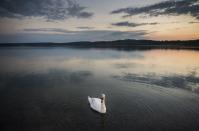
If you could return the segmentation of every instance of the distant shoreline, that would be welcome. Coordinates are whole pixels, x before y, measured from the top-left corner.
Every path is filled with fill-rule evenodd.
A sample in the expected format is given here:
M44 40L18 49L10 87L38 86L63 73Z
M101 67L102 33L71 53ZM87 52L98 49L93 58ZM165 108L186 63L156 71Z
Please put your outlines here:
M107 41L100 41L92 42L86 41L78 42L60 43L52 43L48 42L42 43L2 43L1 42L0 47L22 47L20 46L27 47L62 47L81 48L91 48L116 49L126 50L139 49L190 49L199 50L199 40L193 40L179 41L181 40L175 41L162 41L144 40L135 40L127 39L129 40L125 40Z

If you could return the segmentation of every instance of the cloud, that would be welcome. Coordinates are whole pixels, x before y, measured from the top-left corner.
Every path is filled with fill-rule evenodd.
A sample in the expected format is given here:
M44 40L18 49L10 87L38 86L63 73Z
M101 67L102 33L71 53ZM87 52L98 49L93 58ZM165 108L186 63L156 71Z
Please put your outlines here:
M65 42L87 41L107 41L123 39L145 39L149 32L145 30L129 31L125 31L105 30L89 30L73 31L56 28L43 28L33 29L29 28L31 29L25 29L22 31L18 33L14 34L0 34L0 43L19 43L38 42L56 42L60 43Z
M199 0L179 0L181 1L173 0L168 0L170 1L166 1L151 5L137 8L131 7L126 8L122 8L117 10L112 11L111 14L118 14L123 13L126 14L122 17L127 17L135 15L143 14L147 14L151 16L168 15L190 15L198 19L199 19Z
M82 26L81 27L77 27L78 29L87 30L94 29L94 27Z
M85 11L86 7L79 5L76 1L72 0L16 0L2 0L0 6L0 17L16 18L33 17L41 17L46 19L47 20L62 20L73 17L80 18L89 18L94 15L92 14L94 13Z
M190 22L188 23L190 24L199 24L199 22L192 21Z
M148 25L153 25L160 24L156 22L150 23L131 23L127 21L123 21L125 22L112 23L112 25L117 26L121 26L130 27L134 27Z
M76 31L72 31L58 28L26 28L28 29L23 29L23 31L28 32L40 33L38 32L42 33L40 32L47 33L51 33L49 32L56 33L64 33L65 34L76 33Z
M125 34L144 35L148 34L146 30L130 31L122 31L106 30L90 30L74 31L64 29L56 28L25 28L27 29L23 29L22 32L26 33L30 32L28 33L41 33L41 32L49 34L47 33L56 33L71 34L80 34L89 33L93 34L91 33L98 34L96 33L103 34L109 34L113 35L118 34L120 35Z
M105 34L101 37L102 41L103 39L108 40L115 40L130 39L145 39L145 36L151 33L145 30L138 30L136 31L112 31L102 32L102 34Z

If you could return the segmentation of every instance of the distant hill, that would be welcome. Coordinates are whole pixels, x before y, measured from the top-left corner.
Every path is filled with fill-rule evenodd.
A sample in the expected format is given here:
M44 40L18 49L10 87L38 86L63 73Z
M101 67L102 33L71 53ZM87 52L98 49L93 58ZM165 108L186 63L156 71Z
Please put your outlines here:
M79 42L59 43L36 43L4 43L0 44L0 47L10 47L21 46L40 47L60 47L58 46L65 47L84 48L104 48L119 49L123 50L140 49L181 49L199 49L199 40L195 40L179 41L181 40L175 41L163 41L145 40L138 40L129 39L125 40L107 41L101 41L91 42L87 41Z

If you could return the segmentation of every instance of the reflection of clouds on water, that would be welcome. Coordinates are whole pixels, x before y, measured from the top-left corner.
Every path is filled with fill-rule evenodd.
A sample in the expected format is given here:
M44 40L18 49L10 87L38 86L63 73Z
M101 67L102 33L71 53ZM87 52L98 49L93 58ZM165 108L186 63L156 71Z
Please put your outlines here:
M41 77L42 80L44 76L50 80L55 82L64 79L65 81L72 82L82 81L85 79L81 76L89 77L89 73L79 72L80 70L85 71L91 72L95 75L94 79L101 80L103 81L110 77L110 75L115 74L125 80L133 79L135 81L149 83L169 87L176 87L198 91L198 83L196 79L199 77L199 60L198 62L199 53L198 51L184 50L160 50L138 51L124 51L92 49L81 49L59 48L11 48L5 49L0 49L0 58L1 62L0 67L0 74L4 76L8 74L18 74L21 78L23 73L25 81L30 77ZM4 87L4 84L0 82L0 87ZM194 74L189 72L194 71ZM123 72L128 72L124 75ZM1 78L2 81L5 78Z
M123 81L136 82L149 84L156 85L168 88L179 88L188 90L199 93L199 77L196 76L196 72L192 71L194 72L191 72L187 75L181 75L177 74L165 76L157 75L153 73L151 74L144 74L142 75L138 74L126 73L122 73L122 75L115 75L112 77Z
M114 68L115 67L119 69L133 68L139 66L139 64L131 62L132 63L128 62L126 63L118 63L114 64Z
M15 126L20 127L20 130L30 130L35 128L35 124L40 126L45 130L62 130L77 129L77 124L80 130L98 129L101 130L110 130L114 128L117 130L145 130L149 127L153 127L158 130L164 129L173 130L171 129L182 130L198 129L198 113L199 107L198 102L199 94L177 89L180 88L199 92L199 62L197 61L199 57L199 52L187 51L165 51L163 50L159 51L155 50L151 51L128 51L96 50L90 49L82 50L59 48L49 48L45 49L41 48L17 49L0 51L0 100L1 106L0 115L0 119L6 127ZM86 96L90 95L96 96L103 92L107 95L106 103L108 108L107 114L102 115L91 112ZM168 88L158 88L156 85L162 86ZM109 77L114 74L116 79ZM29 128L25 128L27 124Z
M47 73L41 73L35 74L37 73L29 74L14 74L0 75L0 87L18 87L23 88L23 87L27 88L32 87L37 87L41 88L46 87L51 87L61 85L59 86L70 84L79 84L85 81L90 77L92 76L92 72L88 71L76 71L74 72L62 70L51 70Z
M13 48L9 49L5 48L7 49L0 49L0 58L1 62L0 67L0 73L4 72L5 73L15 72L32 73L44 73L48 72L48 70L56 69L65 70L89 70L93 68L93 67L98 68L108 68L108 65L115 62L116 61L127 61L131 59L142 59L143 57L143 52L138 51L128 52L110 50L80 49L58 48Z

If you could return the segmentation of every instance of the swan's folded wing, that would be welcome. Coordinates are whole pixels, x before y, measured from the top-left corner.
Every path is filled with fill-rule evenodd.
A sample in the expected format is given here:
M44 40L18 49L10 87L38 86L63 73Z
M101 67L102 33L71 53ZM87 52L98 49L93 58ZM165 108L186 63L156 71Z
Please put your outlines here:
M90 104L91 108L97 111L100 111L101 107L101 100L98 98L90 98L89 102L90 100Z

